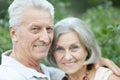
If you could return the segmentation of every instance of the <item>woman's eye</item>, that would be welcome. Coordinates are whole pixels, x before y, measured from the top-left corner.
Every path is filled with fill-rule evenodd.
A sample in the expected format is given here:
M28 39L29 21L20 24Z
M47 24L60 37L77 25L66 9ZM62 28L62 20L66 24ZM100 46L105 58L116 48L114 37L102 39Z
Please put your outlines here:
M62 51L65 50L61 47L58 47L54 50L58 51Z
M71 49L73 51L77 51L79 48L79 46L72 46Z
M79 48L79 46L75 46L72 48L76 48L74 49Z

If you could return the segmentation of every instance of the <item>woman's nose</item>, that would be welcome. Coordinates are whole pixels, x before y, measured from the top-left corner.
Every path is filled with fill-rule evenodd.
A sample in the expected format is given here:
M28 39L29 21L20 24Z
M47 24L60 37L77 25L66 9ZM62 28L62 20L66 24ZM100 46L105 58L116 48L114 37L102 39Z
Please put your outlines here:
M68 49L65 53L64 58L66 60L71 60L73 58Z

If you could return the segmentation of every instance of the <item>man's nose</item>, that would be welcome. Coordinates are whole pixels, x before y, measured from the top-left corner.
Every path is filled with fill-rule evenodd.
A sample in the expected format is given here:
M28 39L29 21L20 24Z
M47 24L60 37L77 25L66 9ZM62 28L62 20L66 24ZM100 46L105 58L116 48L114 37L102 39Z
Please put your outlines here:
M39 40L45 42L45 43L49 43L49 37L48 33L46 29L42 29L40 33Z

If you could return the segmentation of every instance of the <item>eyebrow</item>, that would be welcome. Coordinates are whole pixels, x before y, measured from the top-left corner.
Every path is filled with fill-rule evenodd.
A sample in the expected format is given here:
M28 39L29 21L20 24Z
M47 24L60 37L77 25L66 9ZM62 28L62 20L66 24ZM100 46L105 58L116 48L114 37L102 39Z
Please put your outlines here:
M53 27L51 28L55 27L52 25L48 25L48 27Z
M70 45L78 44L80 43L76 41L77 42L75 42ZM62 46L60 44L56 44L56 46ZM81 45L82 45L82 44L81 43Z

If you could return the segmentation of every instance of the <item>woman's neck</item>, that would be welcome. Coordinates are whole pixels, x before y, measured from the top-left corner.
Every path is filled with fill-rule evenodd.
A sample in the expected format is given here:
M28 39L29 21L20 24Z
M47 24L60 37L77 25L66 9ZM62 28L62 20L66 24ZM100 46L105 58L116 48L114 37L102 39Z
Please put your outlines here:
M73 74L68 74L68 80L83 80L83 77L86 76L87 70L86 66L83 66L80 70Z
M89 68L89 70L87 69L87 66L83 66L83 68L80 69L80 70L73 74L68 74L68 80L94 80L95 77L96 70L93 65L91 65L91 68ZM89 66L90 67L90 66Z

